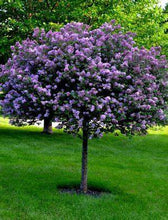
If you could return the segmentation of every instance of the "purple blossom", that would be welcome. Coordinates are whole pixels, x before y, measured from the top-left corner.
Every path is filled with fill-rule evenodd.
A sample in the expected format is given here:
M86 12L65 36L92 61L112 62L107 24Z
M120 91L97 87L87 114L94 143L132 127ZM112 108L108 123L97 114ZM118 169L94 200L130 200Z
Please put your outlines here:
M102 136L104 131L112 131L118 129L127 134L144 133L148 127L154 124L162 124L166 122L165 112L166 112L168 93L167 86L167 80L168 76L166 70L167 62L164 56L160 56L160 49L156 48L149 49L134 47L133 35L130 33L125 34L121 32L120 26L115 26L114 21L104 24L100 27L93 30L87 25L74 22L66 25L57 32L50 31L47 33L43 30L36 28L33 35L35 40L27 39L21 43L17 42L12 48L12 56L5 65L1 66L0 78L6 78L5 82L0 86L5 98L0 101L4 115L9 115L12 123L17 125L26 124L29 120L33 123L46 117L52 118L52 120L61 122L59 127L76 135L82 127L83 129L83 123L87 120L89 137Z

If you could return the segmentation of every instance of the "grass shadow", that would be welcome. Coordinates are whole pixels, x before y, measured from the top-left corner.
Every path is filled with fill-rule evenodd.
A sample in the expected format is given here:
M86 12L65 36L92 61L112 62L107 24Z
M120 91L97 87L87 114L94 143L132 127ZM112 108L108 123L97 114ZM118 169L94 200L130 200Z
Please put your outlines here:
M70 182L66 184L60 184L60 182L57 186L58 191L59 190L65 189L69 190L68 189L70 190L73 189L77 190L80 189L80 183L76 182ZM88 188L89 190L98 192L103 193L111 193L111 190L106 188L107 187L104 187L100 186L100 187L96 185L90 184L89 183Z
M71 135L63 133L62 130L58 130L54 129L53 132L53 134L46 134L42 133L42 129L34 127L21 127L23 128L17 127L3 127L5 128L0 128L0 137L4 138L2 139L9 138L18 138L29 139L29 137L31 141L31 139L35 139L37 142L38 140L40 141L45 139L50 140L55 140L53 139L59 140L63 140L68 138L69 140L73 139L75 138Z
M102 182L102 183L93 182L89 182L88 185L88 191L87 195L98 197L103 195L104 196L110 196L114 197L119 200L122 198L123 199L126 201L131 202L138 200L137 196L133 194L126 192L118 186L108 186ZM80 189L80 183L78 182L73 181L65 184L65 182L63 183L59 183L57 186L58 191L59 191L62 193L77 194L81 194Z

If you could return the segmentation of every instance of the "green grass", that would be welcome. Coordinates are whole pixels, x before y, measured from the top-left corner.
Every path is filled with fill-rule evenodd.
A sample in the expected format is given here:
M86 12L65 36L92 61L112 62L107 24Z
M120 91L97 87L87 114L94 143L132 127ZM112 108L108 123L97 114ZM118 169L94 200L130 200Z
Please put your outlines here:
M61 131L55 130L53 136L44 135L40 134L41 129L33 126L30 127L18 128L8 125L8 121L0 118L0 219L5 220L9 219L24 220L64 220L68 219L73 220L87 219L100 220L144 220L148 219L155 220L159 219L164 220L168 219L167 211L168 209L167 191L168 187L167 171L168 145L168 127L159 131L151 130L147 136L135 137L129 139L123 136L114 137L112 134L106 135L101 139L96 139L89 141L89 171L88 178L89 186L102 188L111 192L110 194L105 194L97 198L90 196L60 193L57 187L67 185L73 186L80 183L81 155L81 140L65 134Z

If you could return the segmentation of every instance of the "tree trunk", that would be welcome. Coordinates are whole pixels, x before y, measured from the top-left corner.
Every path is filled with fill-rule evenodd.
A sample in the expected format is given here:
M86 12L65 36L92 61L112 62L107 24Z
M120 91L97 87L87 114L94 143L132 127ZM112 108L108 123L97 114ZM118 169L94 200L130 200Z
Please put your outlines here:
M85 120L83 123L83 140L82 155L82 163L81 178L81 183L80 188L81 192L86 193L87 193L87 166L88 149L88 130L87 123Z
M52 128L52 120L47 118L44 119L44 123L43 132L41 133L52 134L53 133Z

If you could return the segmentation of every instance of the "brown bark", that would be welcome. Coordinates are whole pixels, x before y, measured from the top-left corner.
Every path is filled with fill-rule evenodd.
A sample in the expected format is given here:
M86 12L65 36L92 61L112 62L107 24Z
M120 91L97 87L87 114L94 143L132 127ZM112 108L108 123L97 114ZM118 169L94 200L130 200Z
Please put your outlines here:
M47 118L44 119L44 123L43 132L41 133L52 134L53 133L52 128L52 120Z
M83 139L82 154L82 162L81 177L81 183L80 188L81 192L86 193L87 193L88 188L87 185L87 166L88 150L88 131L87 122L84 121L83 126Z

